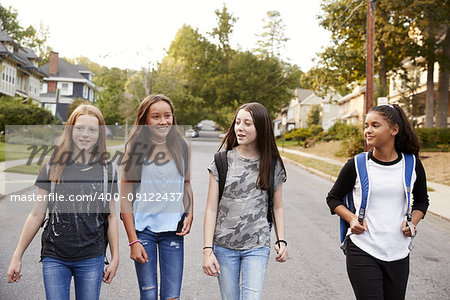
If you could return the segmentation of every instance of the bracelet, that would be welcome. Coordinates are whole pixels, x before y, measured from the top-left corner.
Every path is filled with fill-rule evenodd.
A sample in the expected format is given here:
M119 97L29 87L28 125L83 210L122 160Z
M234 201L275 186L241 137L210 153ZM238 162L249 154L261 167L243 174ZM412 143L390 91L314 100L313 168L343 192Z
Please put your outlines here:
M133 241L128 244L128 246L130 246L136 243L141 242L139 239L134 241Z
M283 240L278 240L274 243L279 245L280 243L284 243L286 248L287 244L287 241Z
M202 248L204 249L202 250L209 249L213 249L213 247L211 246L206 246Z

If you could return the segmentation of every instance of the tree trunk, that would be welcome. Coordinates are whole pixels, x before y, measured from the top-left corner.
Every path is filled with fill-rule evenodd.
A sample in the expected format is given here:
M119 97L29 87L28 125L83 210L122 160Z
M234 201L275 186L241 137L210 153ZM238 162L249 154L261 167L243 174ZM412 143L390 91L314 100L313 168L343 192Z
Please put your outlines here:
M433 119L434 117L434 61L429 61L427 64L427 92L426 97L425 118L425 127L428 128L432 128L434 125Z
M436 111L436 127L441 128L447 128L448 105L449 83L449 67L444 63L440 65L439 76L438 93ZM450 27L447 28L446 37L443 43L443 55L445 59L450 59Z

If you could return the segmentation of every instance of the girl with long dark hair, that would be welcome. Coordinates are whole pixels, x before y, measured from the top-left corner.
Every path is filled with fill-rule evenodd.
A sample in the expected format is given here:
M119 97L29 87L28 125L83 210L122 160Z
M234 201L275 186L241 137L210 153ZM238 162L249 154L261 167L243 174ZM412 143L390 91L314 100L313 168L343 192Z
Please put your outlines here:
M273 217L276 227L278 239L275 244L277 262L285 262L288 257L287 244L285 240L284 217L284 211L282 201L282 184L286 179L286 172L276 145L271 120L268 112L264 106L255 102L242 105L238 110L220 148L225 145L228 168L223 193L219 200L219 173L214 160L208 169L210 174L207 204L205 215L204 227L203 269L206 275L218 277L220 292L223 299L260 299L270 251L270 235L272 223L268 220L269 211L273 210ZM269 189L273 186L273 208L269 203Z
M130 246L130 258L134 261L138 280L141 299L157 299L159 290L161 299L179 299L183 273L184 243L183 237L190 232L193 215L192 189L190 183L190 151L177 126L172 102L165 95L150 95L143 100L138 108L135 125L130 134L126 144L125 159L122 166L121 197L121 211ZM157 268L158 258L159 252L159 260L161 285L158 290Z
M417 225L424 216L429 204L427 192L425 171L419 159L419 145L418 140L408 120L400 106L395 105L384 105L371 108L365 119L364 135L367 144L371 149L367 154L365 160L370 185L368 198L363 219L358 220L358 214L361 210L363 183L360 182L355 158L350 159L342 169L334 185L327 196L327 202L332 214L337 214L350 224L344 243L348 275L357 299L404 299L409 275L409 258L411 239L417 232ZM413 197L412 214L409 213L405 180L406 156L410 154L415 164L412 174L411 187ZM353 196L355 214L344 205L343 197L351 192Z

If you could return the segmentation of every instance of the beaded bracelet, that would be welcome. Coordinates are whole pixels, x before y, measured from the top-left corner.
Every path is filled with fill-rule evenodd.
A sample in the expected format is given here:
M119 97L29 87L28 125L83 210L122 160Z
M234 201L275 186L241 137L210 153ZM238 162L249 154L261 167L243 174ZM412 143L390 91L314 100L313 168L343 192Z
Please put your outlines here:
M130 246L136 243L141 242L139 239L134 241L133 241L128 244L128 246Z

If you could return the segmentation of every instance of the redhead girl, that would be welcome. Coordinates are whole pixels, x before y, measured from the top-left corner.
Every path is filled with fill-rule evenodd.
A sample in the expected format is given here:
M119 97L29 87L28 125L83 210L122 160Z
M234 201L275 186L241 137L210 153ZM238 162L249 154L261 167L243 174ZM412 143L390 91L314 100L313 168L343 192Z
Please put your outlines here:
M104 153L106 152L105 121L99 109L90 105L80 105L71 114L65 126L62 138L47 165L42 168L35 184L38 188L39 195L47 201L37 201L26 221L8 270L7 282L19 282L21 275L21 264L22 256L43 223L47 209L49 214L42 236L41 258L43 265L43 275L46 298L55 300L70 299L70 288L71 278L74 277L76 299L99 299L101 282L110 283L115 276L119 261L118 250L118 226L113 201L109 201L112 193L117 193L116 175L111 163L106 162ZM104 271L105 251L109 241L112 260ZM87 196L93 201L73 201L70 199L79 199ZM51 194L58 194L60 201L52 201Z
M269 195L268 191L272 184L274 189L273 202L273 215L279 240L275 242L276 261L285 262L288 257L287 244L285 240L284 219L284 211L282 201L282 184L286 179L286 172L276 145L269 113L263 105L255 102L242 105L238 110L220 148L226 143L228 169L224 189L221 199L219 199L219 173L214 161L209 165L209 185L204 224L203 269L205 274L218 277L219 286L222 299L260 299L270 252L270 235L272 224L268 220L269 205L268 200ZM273 161L276 162L275 169L271 167Z
M417 225L424 216L429 204L427 192L425 171L418 157L419 151L418 140L401 107L395 104L373 107L369 112L365 120L364 136L367 144L371 149L367 156L367 170L369 175L370 189L370 195L365 211L365 216L361 225L357 216L345 207L342 200L346 194L352 191L356 213L360 210L361 203L360 194L360 185L357 175L354 158L349 160L343 168L327 197L327 202L332 214L337 214L350 224L346 239L346 254L347 272L357 299L404 299L406 291L409 272L409 257L412 232L417 233ZM408 210L403 182L404 178L405 158L404 154L412 154L415 158L415 167L412 178L412 192L413 198L411 228L407 224L406 214Z
M190 184L189 151L188 145L181 135L177 126L172 102L165 95L150 95L143 100L138 109L135 125L126 143L125 158L122 168L121 199L121 209L123 221L128 236L130 251L130 258L134 260L141 299L157 299L159 289L161 299L179 299L183 272L184 248L183 237L190 232L193 215L192 192ZM161 284L158 290L157 270L158 258L159 258Z

